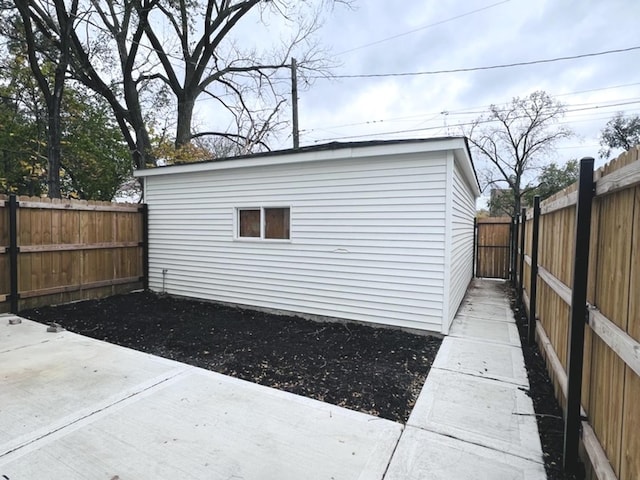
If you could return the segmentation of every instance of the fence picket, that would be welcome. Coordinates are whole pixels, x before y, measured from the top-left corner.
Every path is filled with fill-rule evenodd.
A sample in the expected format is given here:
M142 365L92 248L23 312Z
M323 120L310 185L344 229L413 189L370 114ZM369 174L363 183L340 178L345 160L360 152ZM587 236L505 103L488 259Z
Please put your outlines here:
M143 265L147 244L143 234L143 223L146 213L142 206L66 200L62 201L28 197L10 196L8 200L0 204L0 237L7 252L0 255L0 311L13 311L50 304L97 297L139 288L145 285Z
M567 393L573 380L573 390L580 386L583 407L588 418L588 423L583 422L583 439L590 478L632 480L640 478L640 437L636 434L640 429L640 382L638 354L640 347L640 264L640 147L636 147L595 172L594 207L591 216L590 248L588 254L588 272L579 273L587 282L586 300L597 308L589 311L590 321L582 344L584 367L582 378L572 380L567 373L569 348L569 307L574 291L567 285L573 285L575 274L570 267L575 254L574 231L579 192L575 184L542 203L539 225L538 273L524 282L523 297L527 299L527 309L531 306L532 285L537 285L536 306L538 321L535 326L537 340L546 358L559 402L565 406L567 402ZM531 273L533 267L532 242L525 241L523 272ZM534 215L530 210L524 217L532 220Z

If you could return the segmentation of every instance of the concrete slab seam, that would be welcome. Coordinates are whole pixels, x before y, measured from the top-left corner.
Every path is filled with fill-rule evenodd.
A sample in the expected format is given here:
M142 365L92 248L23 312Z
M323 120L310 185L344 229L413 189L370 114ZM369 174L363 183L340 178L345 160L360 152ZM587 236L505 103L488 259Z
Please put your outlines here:
M481 320L487 320L486 316L487 315L481 312L469 311L462 311L459 315L460 317L464 317L476 319ZM495 316L491 318L492 321L506 323L511 324L515 324L515 320L513 316L509 315L505 311L504 317Z
M0 355L3 354L13 352L38 345L45 344L50 342L53 340L44 340L42 341L36 342L29 344L22 345L4 350L0 351Z
M513 343L509 343L505 341L493 341L488 339L470 336L457 333L451 333L448 337L470 340L485 343L488 345L509 346L521 348L521 345L517 345Z
M397 438L391 454L387 460L385 469L380 480L384 480L390 467L392 460L393 459L401 439L404 434L406 430L406 425L402 425L402 429L400 434Z
M411 427L444 437L450 438L470 445L473 445L500 453L509 456L513 457L533 463L537 464L544 465L544 460L537 461L533 459L513 453L509 452L487 445L477 442L471 441L449 434L433 430L416 425L412 425Z
M469 376L474 378L491 380L492 381L499 382L519 387L523 392L527 393L529 390L528 378L526 384L516 381L511 381L507 380L503 377L496 378L495 376L487 375L479 375L464 371L446 368L440 367L432 367L432 369L464 375Z
M478 442L472 441L449 434L414 425L412 427L432 433L457 440L468 444L477 446L498 452L507 455L531 462L539 464L544 465L544 461L537 461L531 458L516 454L517 453L508 452L492 446Z

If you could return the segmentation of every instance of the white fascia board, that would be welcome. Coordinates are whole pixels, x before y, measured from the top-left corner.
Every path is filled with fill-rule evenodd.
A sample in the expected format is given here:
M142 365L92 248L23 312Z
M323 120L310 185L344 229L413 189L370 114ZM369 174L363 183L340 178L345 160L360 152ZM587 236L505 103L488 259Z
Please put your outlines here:
M413 142L394 143L356 147L350 146L340 147L333 149L295 152L285 151L281 154L260 155L214 161L138 170L134 171L134 177L148 177L162 175L199 172L276 165L302 163L331 160L350 159L420 153L424 153L454 150L464 152L463 155L468 158L465 140L461 136L430 141L425 140Z
M471 157L469 155L468 151L465 147L464 149L456 150L455 153L455 157L456 161L460 167L466 180L468 184L471 188L476 200L481 194L481 192L478 184L478 180L473 165Z

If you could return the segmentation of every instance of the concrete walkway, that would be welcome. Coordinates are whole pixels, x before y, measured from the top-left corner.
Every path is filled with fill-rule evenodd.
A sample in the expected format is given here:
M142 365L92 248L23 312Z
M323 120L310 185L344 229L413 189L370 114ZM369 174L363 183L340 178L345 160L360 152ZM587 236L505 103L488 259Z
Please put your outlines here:
M541 480L546 478L536 420L531 399L525 394L529 386L517 329L509 303L502 290L502 282L475 279L454 321L449 336L445 338L392 458L385 480L431 479L436 480L490 479L495 480L510 479Z
M209 479L389 479L545 479L539 440L531 402L526 395L527 381L517 334L509 306L496 282L476 281L441 348L407 426L84 337L69 332L47 333L43 325L26 320L17 325L9 325L12 315L0 315L0 479L104 479L108 480Z

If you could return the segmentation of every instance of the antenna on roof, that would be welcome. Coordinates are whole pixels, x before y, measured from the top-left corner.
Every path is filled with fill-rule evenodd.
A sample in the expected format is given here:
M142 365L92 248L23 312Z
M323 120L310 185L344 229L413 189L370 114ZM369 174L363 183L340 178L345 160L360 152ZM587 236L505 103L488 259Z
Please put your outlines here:
M447 117L449 113L447 110L441 112L441 113L443 116L444 127L445 131L445 135L449 136L450 134L449 128L447 122Z

